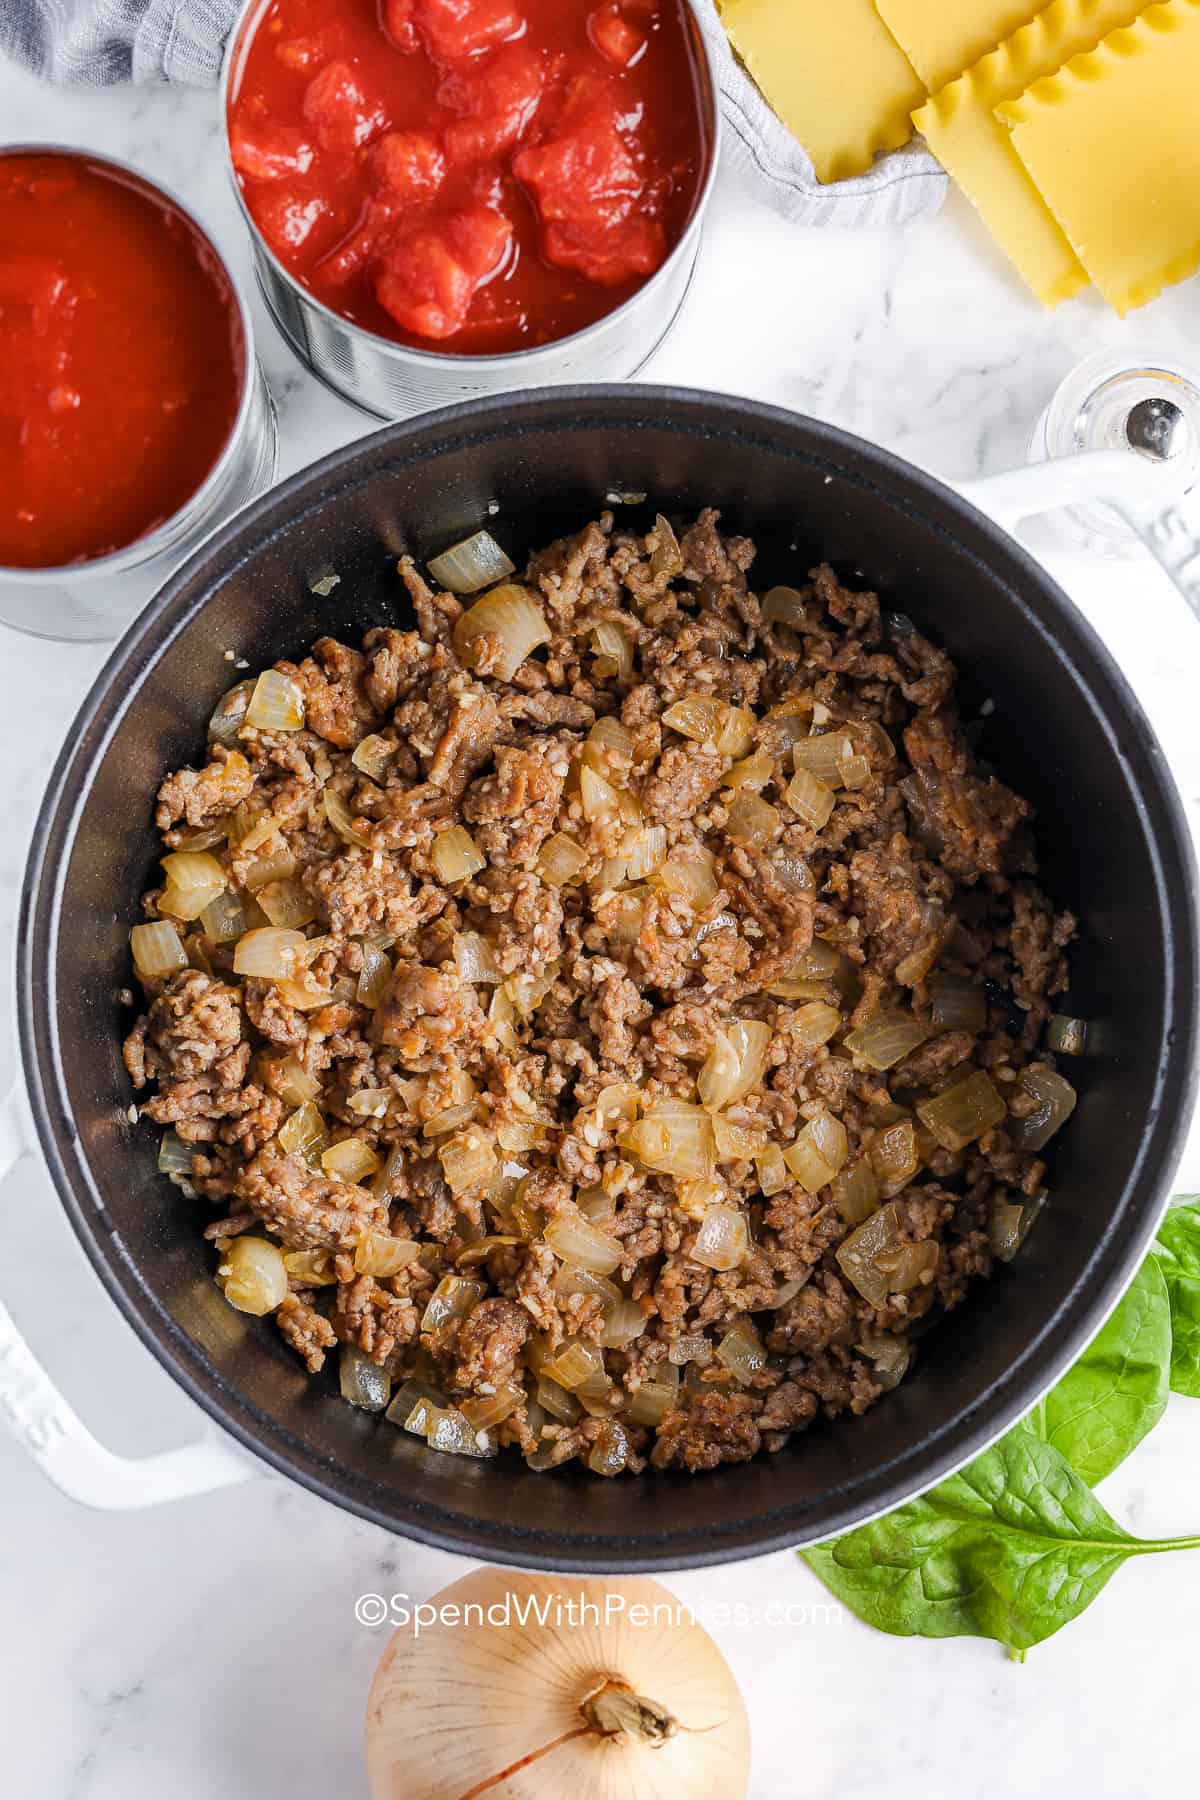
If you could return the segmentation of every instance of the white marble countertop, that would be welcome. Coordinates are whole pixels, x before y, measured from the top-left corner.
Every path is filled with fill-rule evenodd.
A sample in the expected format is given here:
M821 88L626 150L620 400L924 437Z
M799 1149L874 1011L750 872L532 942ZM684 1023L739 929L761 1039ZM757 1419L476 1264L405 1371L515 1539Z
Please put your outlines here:
M466 1565L392 1538L273 1478L141 1516L88 1514L56 1494L0 1429L0 1788L14 1800L125 1800L144 1792L207 1800L362 1800L361 1727L366 1690L384 1638L354 1621L354 1598L367 1590L427 1597ZM727 177L719 188L698 280L680 325L645 377L742 392L832 420L947 476L978 474L1022 460L1031 423L1063 375L1088 348L1158 343L1200 356L1200 283L1187 284L1123 325L1086 300L1045 316L1021 290L961 200L909 232L847 235L787 228ZM845 1620L723 1626L715 1632L748 1697L754 1740L754 1800L839 1800L885 1788L892 1800L998 1800L1070 1789L1108 1800L1164 1793L1189 1759L1180 1739L1192 1716L1200 1556L1129 1566L1085 1617L1015 1666L991 1643L896 1641ZM27 1157L5 1186L0 1214L0 1290L39 1354L88 1422L116 1450L140 1454L188 1440L200 1416L134 1339L84 1262L41 1166ZM56 93L0 65L0 129L6 139L70 141L130 158L186 194L241 270L247 262L218 154L214 96L175 92ZM1162 738L1195 823L1200 825L1200 739L1195 728L1196 627L1152 566L1088 567L1054 556L1051 567L1114 649ZM2 637L5 702L0 727L0 929L8 946L25 848L46 770L105 651L8 635ZM1163 1424L1103 1489L1104 1502L1132 1531L1153 1536L1200 1525L1200 1403L1175 1399ZM260 346L280 411L283 474L370 427L301 372L265 320ZM669 1579L682 1598L757 1610L780 1598L809 1609L826 1596L793 1554ZM1194 1131L1178 1186L1200 1190L1200 1135Z

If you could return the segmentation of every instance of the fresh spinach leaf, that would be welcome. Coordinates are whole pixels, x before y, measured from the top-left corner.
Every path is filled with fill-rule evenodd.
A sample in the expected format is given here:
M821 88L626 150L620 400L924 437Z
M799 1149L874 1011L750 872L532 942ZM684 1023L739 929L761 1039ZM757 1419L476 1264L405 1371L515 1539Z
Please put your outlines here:
M1166 1278L1156 1259L1148 1256L1122 1300L1089 1348L1036 1408L1025 1424L1057 1449L1086 1483L1094 1484L1114 1470L1161 1418L1167 1403L1172 1362L1172 1317Z
M1174 1202L1160 1229L1153 1255L1165 1279L1171 1311L1173 1339L1170 1384L1174 1391L1200 1399L1200 1196L1185 1196Z
M1148 1541L1135 1539L1116 1524L1056 1448L1020 1425L967 1467L928 1494L838 1540L803 1553L807 1562L838 1598L867 1623L892 1634L933 1636L986 1635L1020 1652L1052 1635L1086 1608L1127 1558L1171 1549L1200 1547L1200 1538Z

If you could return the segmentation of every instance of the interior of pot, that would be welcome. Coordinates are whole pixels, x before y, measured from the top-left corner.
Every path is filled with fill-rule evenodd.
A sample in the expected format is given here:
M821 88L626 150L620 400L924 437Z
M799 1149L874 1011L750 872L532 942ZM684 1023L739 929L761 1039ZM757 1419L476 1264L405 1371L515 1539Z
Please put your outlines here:
M1129 1276L1152 1229L1188 1105L1196 966L1185 831L1157 746L1119 675L1070 605L1013 545L933 482L829 428L745 403L636 387L507 398L397 426L334 457L266 498L210 543L115 654L75 729L54 780L30 868L21 958L26 1059L46 1152L78 1230L104 1277L143 1335L196 1397L258 1451L324 1494L394 1529L499 1561L601 1570L682 1567L828 1535L893 1503L963 1460L1025 1409L1094 1331ZM866 1416L819 1423L776 1455L700 1477L651 1474L607 1484L577 1468L534 1476L514 1453L486 1463L450 1458L339 1401L334 1368L311 1380L271 1325L233 1312L212 1284L213 1252L199 1234L208 1212L156 1174L157 1129L127 1120L131 1091L120 1060L130 930L159 849L149 822L154 791L166 768L201 758L204 721L238 669L298 655L325 631L355 639L372 623L412 623L394 565L398 551L428 555L487 521L514 558L597 515L611 491L648 493L624 518L719 507L726 527L757 539L756 583L798 582L818 558L874 588L948 648L965 672L968 697L994 700L983 751L1037 808L1044 886L1082 921L1067 1009L1096 1022L1097 1053L1072 1068L1079 1111L1053 1149L1051 1198L1024 1252L925 1339L913 1375ZM340 579L326 599L313 596L311 581L332 569Z

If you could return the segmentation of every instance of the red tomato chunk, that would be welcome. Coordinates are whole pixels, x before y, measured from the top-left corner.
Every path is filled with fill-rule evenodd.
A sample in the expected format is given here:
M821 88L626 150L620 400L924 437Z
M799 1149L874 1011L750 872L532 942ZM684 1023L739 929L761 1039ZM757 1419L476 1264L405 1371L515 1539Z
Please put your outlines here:
M690 219L707 154L685 0L606 0L590 9L574 0L364 0L270 0L246 48L229 112L231 154L248 207L267 243L291 274L333 310L376 334L461 354L490 354L544 343L579 331L631 296L670 254Z

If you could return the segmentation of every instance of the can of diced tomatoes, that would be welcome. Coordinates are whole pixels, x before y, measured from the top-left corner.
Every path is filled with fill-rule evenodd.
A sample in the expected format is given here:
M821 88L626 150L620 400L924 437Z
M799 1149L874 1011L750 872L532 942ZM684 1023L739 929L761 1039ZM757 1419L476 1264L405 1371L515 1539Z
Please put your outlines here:
M551 0L341 0L248 0L228 43L222 87L228 169L251 240L255 273L273 320L300 360L338 394L379 418L392 419L478 395L551 384L626 379L639 371L670 331L690 286L716 166L721 121L713 71L690 0L594 0L569 9Z

